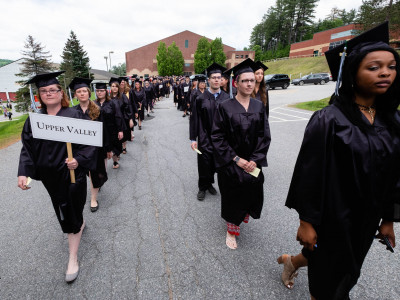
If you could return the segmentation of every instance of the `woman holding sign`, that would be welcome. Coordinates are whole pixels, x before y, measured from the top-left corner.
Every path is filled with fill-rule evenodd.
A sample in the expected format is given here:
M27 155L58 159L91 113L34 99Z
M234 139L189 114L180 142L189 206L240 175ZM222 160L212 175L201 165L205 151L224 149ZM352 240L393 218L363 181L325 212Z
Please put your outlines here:
M18 173L18 186L24 190L29 189L28 178L42 181L51 198L53 206L63 232L68 234L69 252L69 260L65 280L69 283L74 281L79 274L78 249L85 224L82 213L86 201L87 189L86 174L87 170L95 168L96 158L96 152L95 147L76 144L72 144L73 160L68 160L66 143L33 138L29 117L25 123L21 135L22 147L20 157ZM41 113L56 116L75 118L83 117L77 110L69 107L69 102L56 77L64 72L56 72L38 75L29 80L26 84L35 83L38 89L38 98L42 106ZM74 170L76 183L71 183L70 170Z
M215 163L218 175L218 182L221 194L221 215L227 222L227 230L226 245L233 250L237 248L236 236L240 235L240 224L243 222L247 223L250 216L255 219L260 218L263 205L263 187L264 177L260 167L267 167L266 157L270 143L270 130L263 103L250 97L255 85L255 78L254 71L256 67L252 60L248 59L236 66L230 71L234 73L237 89L237 95L233 98L220 103L214 116L214 122L211 137L214 148Z
M111 146L109 142L108 129L103 123L103 147L99 148L96 148L98 152L96 168L90 170L91 190L91 207L90 205L91 212L97 212L99 205L97 201L97 196L100 189L108 179L106 169L106 165L103 163L105 158L109 159L112 157ZM74 107L77 110L82 113L84 119L103 122L103 118L99 107L94 102L90 100L91 95L91 91L89 87L92 79L82 78L75 77L68 87L75 92L74 93L80 104Z

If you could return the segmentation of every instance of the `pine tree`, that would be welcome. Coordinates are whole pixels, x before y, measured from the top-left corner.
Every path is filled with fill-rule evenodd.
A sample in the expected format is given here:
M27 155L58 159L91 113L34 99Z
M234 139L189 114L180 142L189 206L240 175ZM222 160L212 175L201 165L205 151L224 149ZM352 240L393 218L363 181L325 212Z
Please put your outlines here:
M41 45L41 43L35 41L35 40L30 34L25 41L24 49L26 49L21 52L23 56L23 61L21 64L21 72L15 75L19 77L23 77L25 79L16 82L21 85L21 88L17 90L16 95L17 103L15 106L16 111L27 112L31 106L31 102L29 88L25 83L27 78L33 77L35 75L52 71L52 64L50 60L51 56L48 51L44 51L45 47Z
M208 38L203 37L201 38L200 38L198 42L197 49L194 55L194 65L195 73L200 73L204 71L209 65L210 59L210 50L211 46L207 39Z
M63 75L62 81L63 81L67 84L72 81L73 77L89 78L93 78L93 74L89 74L90 72L89 58L86 51L84 51L83 47L77 37L75 33L71 30L70 35L64 47L63 52L61 56L62 60L60 67L60 69L66 71Z
M157 61L157 66L158 72L160 76L165 76L167 75L168 61L167 48L165 43L161 41L158 47L158 53L156 57Z
M217 38L211 42L210 46L211 50L210 57L209 65L213 63L216 63L225 67L226 57L223 46L222 39L223 38Z

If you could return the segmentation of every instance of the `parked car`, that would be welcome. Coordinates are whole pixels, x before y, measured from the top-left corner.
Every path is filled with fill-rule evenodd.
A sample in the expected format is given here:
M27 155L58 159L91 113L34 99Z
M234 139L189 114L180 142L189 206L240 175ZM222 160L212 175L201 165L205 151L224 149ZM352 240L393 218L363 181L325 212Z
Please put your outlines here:
M311 75L306 75L301 78L292 80L292 84L297 85L301 85L301 86L308 83L314 83L315 85L320 84L324 84L328 82L329 82L329 76L323 76L319 74L309 74Z
M267 89L274 89L277 87L281 87L282 89L286 89L290 84L290 79L288 75L286 74L268 74L270 75L265 75L264 79L267 87Z
M329 77L329 80L332 81L332 75L329 73L313 73L315 74L322 75L324 77Z

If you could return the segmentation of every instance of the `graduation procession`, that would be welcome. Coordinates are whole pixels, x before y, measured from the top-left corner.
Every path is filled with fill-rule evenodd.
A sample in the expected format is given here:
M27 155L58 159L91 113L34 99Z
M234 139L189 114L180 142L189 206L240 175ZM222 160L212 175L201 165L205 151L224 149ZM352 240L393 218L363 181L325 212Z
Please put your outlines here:
M331 44L310 58L324 63L332 79L322 83L276 86L269 79L284 72L277 67L288 64L292 57L279 60L259 56L255 48L240 50L188 31L123 53L123 73L112 67L110 60L125 51L117 48L119 35L129 40L128 25L113 16L113 30L97 47L114 50L104 56L108 71L86 68L85 73L72 74L68 65L61 63L20 80L27 106L24 119L17 114L13 119L18 137L0 148L1 215L0 222L0 299L307 299L316 300L380 299L391 300L400 299L400 256L396 241L400 232L400 57L391 40L391 22L380 22L356 33L351 26L351 38ZM143 28L134 23L133 34L158 37L149 27L156 17L165 19L163 25L156 28L161 32L180 20L166 8L159 14L143 20ZM205 60L193 41L193 37L210 52ZM194 7L182 20L199 22ZM266 51L280 51L280 45L271 43ZM225 56L221 59L211 53L219 47ZM243 5L233 18L249 13ZM292 47L300 59L305 48ZM319 103L311 109L297 104ZM160 63L164 54L171 69ZM126 34L115 34L122 23ZM142 18L138 12L132 11L131 19ZM151 3L141 3L145 8L153 9ZM241 32L235 27L235 38L240 38ZM215 29L228 31L230 25ZM0 96L2 76L0 65Z

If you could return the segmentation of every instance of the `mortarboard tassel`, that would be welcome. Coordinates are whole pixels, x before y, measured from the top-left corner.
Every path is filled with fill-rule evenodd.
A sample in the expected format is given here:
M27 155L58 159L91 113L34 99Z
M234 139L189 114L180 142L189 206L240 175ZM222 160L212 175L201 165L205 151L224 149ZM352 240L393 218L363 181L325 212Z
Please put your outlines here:
M32 109L37 113L39 111L37 107L36 106L35 100L34 97L32 88L31 84L29 84L30 96Z
M233 96L233 90L232 92L233 88L232 82L233 80L233 74L231 71L229 83L230 87L230 97L232 100Z
M335 90L335 95L338 96L339 96L339 90L342 80L342 75L343 67L346 55L347 45L347 41L343 50L341 59L340 64L337 80Z

